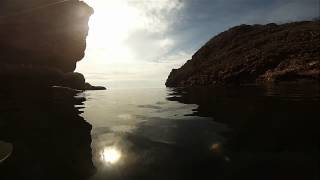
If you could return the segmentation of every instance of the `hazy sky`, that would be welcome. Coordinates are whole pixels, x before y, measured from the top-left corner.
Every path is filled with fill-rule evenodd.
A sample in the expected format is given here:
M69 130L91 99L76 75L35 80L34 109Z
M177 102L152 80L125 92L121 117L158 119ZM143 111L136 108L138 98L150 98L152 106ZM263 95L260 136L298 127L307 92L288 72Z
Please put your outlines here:
M95 14L91 17L90 24L90 30L87 42L87 47L86 56L83 61L78 64L77 71L84 73L88 80L96 84L102 84L111 87L139 86L154 87L162 86L172 68L177 68L187 60L191 58L192 54L213 36L233 26L241 24L264 24L272 22L282 23L299 20L309 20L319 16L320 7L319 0L84 0L95 9Z

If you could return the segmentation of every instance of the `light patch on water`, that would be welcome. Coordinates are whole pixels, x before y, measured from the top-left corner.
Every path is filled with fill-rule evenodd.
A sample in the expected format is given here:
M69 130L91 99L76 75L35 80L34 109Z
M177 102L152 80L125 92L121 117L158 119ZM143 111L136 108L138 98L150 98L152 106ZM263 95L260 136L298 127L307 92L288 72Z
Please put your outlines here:
M106 147L102 150L101 155L101 160L108 165L116 164L121 158L122 154L120 150L116 147Z
M132 115L130 114L122 114L118 115L118 118L126 120L128 120L132 119Z

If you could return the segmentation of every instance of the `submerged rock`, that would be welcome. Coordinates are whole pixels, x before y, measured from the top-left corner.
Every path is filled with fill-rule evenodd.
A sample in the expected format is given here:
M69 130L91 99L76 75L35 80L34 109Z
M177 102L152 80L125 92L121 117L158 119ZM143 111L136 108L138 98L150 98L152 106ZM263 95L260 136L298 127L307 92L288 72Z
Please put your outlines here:
M265 25L241 25L230 29L214 37L192 56L192 59L186 62L181 68L172 70L166 82L166 86L172 87L181 86L206 86L216 84L234 84L262 82L292 81L304 79L320 81L320 21L305 21L303 22L297 22L279 25L273 23Z

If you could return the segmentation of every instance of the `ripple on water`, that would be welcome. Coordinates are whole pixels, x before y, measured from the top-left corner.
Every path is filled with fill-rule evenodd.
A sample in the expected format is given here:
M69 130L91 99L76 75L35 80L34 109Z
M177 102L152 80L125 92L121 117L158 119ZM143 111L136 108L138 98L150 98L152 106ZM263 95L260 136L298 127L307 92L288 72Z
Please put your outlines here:
M11 154L13 150L13 145L10 143L5 142L1 141L0 142L0 163L4 162Z

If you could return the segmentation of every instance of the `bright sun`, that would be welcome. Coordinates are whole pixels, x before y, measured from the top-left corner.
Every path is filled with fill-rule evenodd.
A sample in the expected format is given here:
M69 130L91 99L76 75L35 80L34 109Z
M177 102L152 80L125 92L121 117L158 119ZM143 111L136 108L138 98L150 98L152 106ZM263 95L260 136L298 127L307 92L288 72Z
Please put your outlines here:
M81 72L86 76L88 80L97 82L114 81L118 81L128 82L138 81L144 84L148 81L153 83L163 81L169 72L168 66L176 62L171 61L168 63L162 61L172 58L165 57L171 50L171 48L175 45L175 41L165 33L172 27L170 25L174 19L171 13L178 11L182 6L179 0L83 0L94 9L94 14L90 17L89 26L89 33L87 37L87 45L84 60L77 64L76 71ZM182 60L187 59L182 56Z
M108 59L108 61L127 61L133 58L133 54L127 46L125 41L128 37L131 32L138 27L141 22L139 19L139 11L135 8L131 7L127 1L123 0L87 0L86 2L92 7L94 8L94 13L89 22L90 31L87 40L88 48L87 48L90 52L94 51L94 56L97 56L101 59Z

